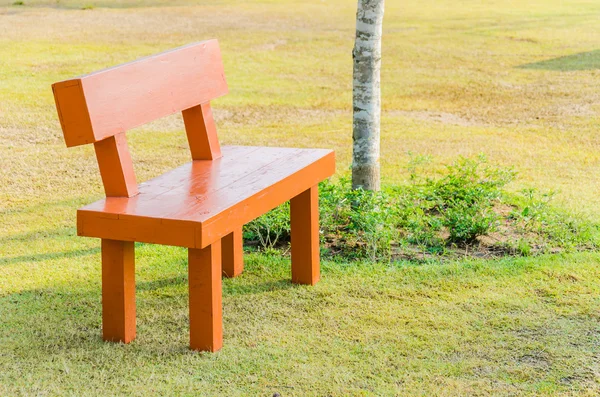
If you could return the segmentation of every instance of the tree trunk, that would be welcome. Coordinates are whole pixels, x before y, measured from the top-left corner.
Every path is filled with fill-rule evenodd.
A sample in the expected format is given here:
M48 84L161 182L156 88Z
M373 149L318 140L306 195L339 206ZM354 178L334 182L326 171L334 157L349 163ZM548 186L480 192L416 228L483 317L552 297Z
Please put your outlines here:
M356 38L353 53L353 148L352 181L353 189L380 190L380 166L379 162L380 152L380 80L382 23L384 11L384 0L358 0L358 5L356 27Z

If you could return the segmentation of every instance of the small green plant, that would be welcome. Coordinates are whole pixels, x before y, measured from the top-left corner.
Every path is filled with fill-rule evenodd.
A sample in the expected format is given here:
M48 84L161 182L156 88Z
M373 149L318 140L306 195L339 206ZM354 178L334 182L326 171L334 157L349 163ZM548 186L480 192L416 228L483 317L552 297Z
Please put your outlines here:
M286 203L258 218L252 221L245 226L245 237L258 242L260 247L264 250L271 250L275 248L278 243L284 243L289 240L290 236L289 209L289 203Z
M502 189L515 178L515 172L511 169L490 166L485 156L481 155L476 158L461 158L456 162L448 167L448 174L438 180L427 180L424 186L424 191L435 204L433 210L439 212L444 226L448 228L450 241L459 244L472 244L478 237L483 236L495 231L500 217L494 211L494 206L502 196Z
M531 188L523 190L511 197L515 204L515 209L508 215L515 229L523 233L532 233L542 240L539 244L549 246L554 245L568 250L593 248L599 245L598 236L598 225L587 222L582 218L551 206L551 201L555 195L555 192L543 193Z
M493 210L492 203L479 204L481 203L469 205L468 203L460 201L449 206L443 211L443 224L448 228L449 234L449 241L453 243L464 244L471 244L475 242L479 236L483 236L495 231L498 223L499 217Z
M86 4L88 5L84 5L81 9L82 10L92 10L96 7L95 6L91 4Z
M21 6L25 5L24 1L16 0L18 1L15 1L11 4L14 6Z
M519 239L516 246L516 250L519 255L524 256L530 256L532 253L532 249L531 245L529 241L525 239Z

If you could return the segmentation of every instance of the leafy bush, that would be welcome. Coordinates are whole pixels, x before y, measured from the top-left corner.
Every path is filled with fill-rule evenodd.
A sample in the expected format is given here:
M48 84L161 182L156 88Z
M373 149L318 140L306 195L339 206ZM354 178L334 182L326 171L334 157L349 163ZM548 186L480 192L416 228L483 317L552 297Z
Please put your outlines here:
M290 228L289 217L290 211L289 202L288 202L254 220L245 226L244 238L257 241L262 249L273 249L279 244L284 244L290 240Z
M394 221L398 216L397 210L394 206L390 195L387 191L375 192L360 190L352 190L350 180L343 177L338 183L325 182L320 185L320 214L322 235L330 254L341 254L345 257L354 258L368 258L374 260L380 258L390 258L393 244L398 242L400 231L395 225Z
M406 184L385 187L379 192L352 190L349 178L345 177L336 182L326 181L320 184L320 224L323 253L333 258L350 259L390 260L397 258L422 258L427 256L452 255L467 247L484 255L500 252L506 254L529 255L554 249L583 249L597 246L598 227L550 207L549 202L553 195L541 195L530 189L517 194L505 192L505 186L514 179L516 174L512 169L489 165L484 155L473 158L461 158L451 165L437 178L423 177L421 169L430 159L421 156L409 164L410 178ZM287 245L290 238L289 204L285 204L246 225L244 236L265 250ZM494 234L494 242L480 240Z
M432 208L440 213L442 224L449 229L449 241L460 244L473 243L478 237L486 235L496 230L499 219L499 215L493 211L494 205L502 196L503 187L514 179L515 173L510 169L488 166L485 156L480 156L474 159L461 158L455 163L449 166L447 175L438 180L427 180L423 185L423 190L436 205Z

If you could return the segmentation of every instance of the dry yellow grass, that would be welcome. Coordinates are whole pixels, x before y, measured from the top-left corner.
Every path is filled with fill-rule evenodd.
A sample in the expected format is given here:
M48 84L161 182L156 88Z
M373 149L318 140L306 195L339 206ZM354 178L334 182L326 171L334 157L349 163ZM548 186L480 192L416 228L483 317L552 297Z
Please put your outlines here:
M62 143L49 88L51 82L196 40L215 37L221 41L231 93L216 103L223 142L334 147L339 155L339 172L346 172L349 165L351 125L350 100L354 1L218 2L208 6L190 6L181 1L174 3L155 1L143 8L141 1L95 2L112 8L79 9L87 3L72 1L53 2L32 0L25 5L2 8L0 30L1 77L0 146L5 165L0 175L2 209L30 200L47 201L48 197L61 196L60 189L75 184L81 195L98 195L101 191L89 149L66 151ZM388 2L384 33L382 155L384 181L393 182L403 178L408 151L431 154L442 162L461 154L487 153L491 160L517 167L523 184L558 190L565 205L593 214L599 203L599 141L597 134L600 95L597 90L600 55L595 53L598 6L593 0L569 3L469 1L457 6L453 2L427 1L401 4ZM147 158L140 173L141 180L186 159L180 120L175 117L170 122L158 124L152 130L171 133L176 151L141 133L132 133L132 146L138 158L167 156L157 167ZM538 62L586 52L590 54L549 64L549 70ZM84 183L89 177L93 183L88 188ZM73 181L76 173L86 176ZM76 172L65 171L76 166Z

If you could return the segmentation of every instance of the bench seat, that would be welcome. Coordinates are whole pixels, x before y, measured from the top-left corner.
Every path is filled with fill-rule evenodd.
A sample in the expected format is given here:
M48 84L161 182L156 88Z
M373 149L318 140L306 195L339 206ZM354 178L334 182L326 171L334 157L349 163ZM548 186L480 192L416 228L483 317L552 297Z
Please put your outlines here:
M233 231L241 224L246 223L296 196L334 173L335 160L333 151L324 149L306 149L240 146L223 146L223 157L216 160L198 160L188 163L147 182L140 184L138 194L132 197L108 197L79 209L77 215L78 235L125 241L133 241L196 248L204 248Z

